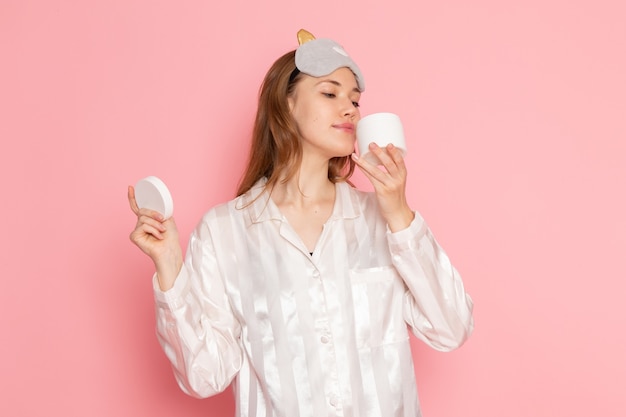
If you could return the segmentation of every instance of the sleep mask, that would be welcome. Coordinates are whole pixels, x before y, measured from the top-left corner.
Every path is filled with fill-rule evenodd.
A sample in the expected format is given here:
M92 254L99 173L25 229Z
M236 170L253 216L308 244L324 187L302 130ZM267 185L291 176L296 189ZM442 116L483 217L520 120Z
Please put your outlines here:
M356 64L349 56L342 46L330 39L317 39L308 31L301 29L297 34L299 46L296 50L295 55L295 59L296 69L305 74L315 77L320 77L328 75L340 68L347 67L354 73L358 87L362 93L365 89L364 79L360 70ZM297 73L291 75L293 79Z

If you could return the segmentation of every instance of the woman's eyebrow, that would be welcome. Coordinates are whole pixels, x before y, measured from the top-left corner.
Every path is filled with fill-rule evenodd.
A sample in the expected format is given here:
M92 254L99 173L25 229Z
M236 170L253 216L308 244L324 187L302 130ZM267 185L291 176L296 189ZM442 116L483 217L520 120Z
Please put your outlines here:
M317 83L317 85L325 83L330 83L339 87L343 86L342 85L341 83L333 79L323 79ZM352 91L360 93L360 90L357 88L359 87L354 87Z

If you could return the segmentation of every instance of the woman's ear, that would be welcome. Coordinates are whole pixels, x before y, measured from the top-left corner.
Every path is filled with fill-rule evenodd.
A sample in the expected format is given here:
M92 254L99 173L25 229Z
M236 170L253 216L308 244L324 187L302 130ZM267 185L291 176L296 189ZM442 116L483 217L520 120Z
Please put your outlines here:
M295 93L294 94L290 94L287 98L288 105L290 113L293 113L293 109L295 105L295 101L294 97Z

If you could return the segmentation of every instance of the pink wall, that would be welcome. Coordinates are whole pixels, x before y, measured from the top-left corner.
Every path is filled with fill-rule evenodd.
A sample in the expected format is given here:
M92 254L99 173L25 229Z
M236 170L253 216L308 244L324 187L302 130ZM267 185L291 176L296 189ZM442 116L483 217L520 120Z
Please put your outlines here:
M411 202L421 211L463 275L475 303L476 331L466 346L450 354L436 353L415 342L416 368L426 417L476 416L481 417L626 416L626 309L626 256L626 179L626 8L621 1L411 1L274 1L270 8L262 2L157 1L151 0L68 1L3 0L0 6L0 158L3 225L0 252L2 267L0 369L0 416L229 416L234 408L229 394L199 402L180 393L154 335L150 263L127 239L135 222L126 202L126 186L147 175L162 176L174 193L177 220L184 240L207 207L231 197L244 162L258 84L274 58L296 45L295 31L303 26L319 36L339 39L364 70L369 87L362 100L362 112L395 111L403 117L408 138Z

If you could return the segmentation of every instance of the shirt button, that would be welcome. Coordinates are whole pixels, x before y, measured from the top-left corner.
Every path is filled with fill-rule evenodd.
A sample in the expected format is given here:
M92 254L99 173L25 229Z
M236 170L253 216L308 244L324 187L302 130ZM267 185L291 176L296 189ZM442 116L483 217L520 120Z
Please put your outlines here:
M336 407L338 404L338 398L336 396L332 396L329 401L331 406Z
M325 336L321 336L320 340L323 344L327 344L330 340L329 337L324 335Z
M320 276L320 274L318 270L314 270L316 271L313 271L313 277L315 278L319 278Z

